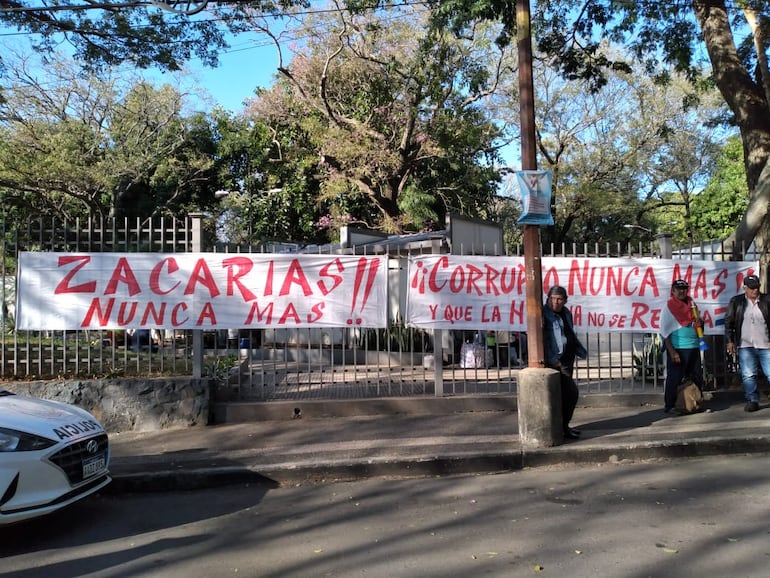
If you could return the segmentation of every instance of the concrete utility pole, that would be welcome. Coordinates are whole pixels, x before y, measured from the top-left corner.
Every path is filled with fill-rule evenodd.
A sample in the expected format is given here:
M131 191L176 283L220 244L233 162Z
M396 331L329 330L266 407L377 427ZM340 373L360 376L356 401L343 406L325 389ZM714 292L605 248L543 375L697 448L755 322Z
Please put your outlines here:
M559 372L546 368L542 326L542 304L543 292L542 281L540 228L536 225L524 225L523 233L526 280L528 366L518 373L517 403L519 422L519 438L523 447L549 447L563 442L562 419L562 405ZM522 170L537 170L533 77L532 72L532 48L530 7L529 0L516 0L517 43L519 66L520 118Z

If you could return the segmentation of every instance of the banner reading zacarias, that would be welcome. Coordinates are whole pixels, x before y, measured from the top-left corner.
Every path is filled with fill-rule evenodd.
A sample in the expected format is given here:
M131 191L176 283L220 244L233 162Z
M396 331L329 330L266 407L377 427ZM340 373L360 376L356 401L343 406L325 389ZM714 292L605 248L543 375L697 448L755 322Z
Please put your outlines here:
M85 329L150 328L183 329L339 326L386 327L387 262L383 257L258 254L181 253L175 254L136 253L23 253L19 255L16 325L17 329Z
M698 304L707 334L722 333L725 314L730 297L742 291L743 276L758 272L757 262L688 261L655 259L609 258L542 258L543 302L547 291L553 285L565 286L577 330L596 332L658 332L660 324L661 311L669 297L672 280L685 279L690 286L690 295ZM431 255L410 258L409 264L406 320L410 326L426 328L503 330L526 331L526 278L523 257L494 257Z

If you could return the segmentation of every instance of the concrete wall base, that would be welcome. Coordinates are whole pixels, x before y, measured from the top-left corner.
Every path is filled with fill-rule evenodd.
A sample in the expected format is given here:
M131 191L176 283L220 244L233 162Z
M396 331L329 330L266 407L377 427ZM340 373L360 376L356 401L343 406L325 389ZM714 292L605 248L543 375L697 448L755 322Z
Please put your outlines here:
M539 368L525 368L519 372L518 387L518 417L520 442L523 448L536 448L551 447L563 443L561 392L559 373L553 369Z
M173 378L117 378L106 380L82 380L19 382L4 383L3 388L18 394L60 401L78 406L91 412L110 433L133 431L153 431L177 427L204 426L209 423L210 397L209 379Z

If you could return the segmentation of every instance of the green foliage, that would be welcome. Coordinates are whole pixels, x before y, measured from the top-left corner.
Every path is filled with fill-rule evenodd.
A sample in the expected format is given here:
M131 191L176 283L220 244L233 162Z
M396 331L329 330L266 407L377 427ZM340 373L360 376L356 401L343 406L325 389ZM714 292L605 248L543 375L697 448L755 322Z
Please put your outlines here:
M109 141L113 142L108 159L113 175L108 184L115 192L115 214L136 217L152 215L180 216L205 205L203 200L208 193L207 183L213 181L216 146L210 123L203 115L195 114L188 117L183 116L183 96L168 84L155 88L145 81L136 85L128 92L110 117Z
M226 30L217 18L192 18L165 11L158 7L138 4L129 8L110 10L85 9L80 2L64 0L55 6L60 9L49 14L41 10L0 10L0 21L9 29L27 33L35 50L43 54L54 54L64 39L74 50L73 57L90 70L97 70L127 62L138 68L156 67L162 70L175 71L183 68L184 63L195 57L207 65L216 66L218 52L226 47ZM264 7L257 2L249 5L256 10L280 10L274 3L264 1ZM66 6L73 6L73 10L66 10Z
M101 376L105 379L115 379L120 378L125 376L126 374L125 368L120 366L115 366L115 367L108 365Z
M495 142L501 133L487 112L476 102L484 92L493 88L490 76L499 55L485 47L482 30L475 38L457 39L448 34L432 33L426 29L424 7L399 6L342 19L330 14L318 15L306 22L302 33L318 39L296 54L281 80L269 90L261 91L250 110L254 119L269 125L281 140L284 134L295 137L284 151L304 151L302 157L321 159L316 168L323 213L336 217L348 216L352 221L390 232L420 229L430 222L442 222L449 211L471 216L484 216L489 210L499 178Z
M649 342L645 342L641 350L637 349L636 344L633 345L633 351L632 355L634 371L637 377L648 378L662 378L665 373L665 368L663 358L663 342L659 334L651 334Z
M647 76L661 86L683 76L697 89L712 84L718 89L731 114L716 114L705 126L715 126L714 122L727 122L741 130L748 189L751 193L741 226L734 230L727 241L734 258L741 258L739 247L747 246L760 234L760 246L766 246L768 189L765 169L770 157L770 104L765 96L767 81L766 54L758 54L758 50L766 51L765 37L770 11L770 3L754 1L736 4L720 0L705 2L641 2L598 0L585 3L577 10L575 4L561 0L538 0L532 13L533 33L539 50L567 79L584 81L591 92L597 92L607 84L613 72L624 71ZM505 27L500 39L507 43L516 38L516 20L510 17L511 3L487 2L483 0L451 0L442 4L438 26L450 24L454 30L465 32L477 24L477 19L501 21ZM691 218L689 197L703 185L680 177L675 180L675 186L687 185L681 192L682 218L687 222ZM700 102L697 93L688 93L682 101L688 110ZM662 126L661 135L677 135L679 124ZM651 184L664 193L674 193L674 186L664 188L663 181L655 179ZM625 47L628 52L612 55L607 52L608 45ZM686 230L687 239L694 241L694 231ZM704 53L710 58L710 66L703 66ZM690 163L680 163L681 168L691 168ZM673 197L669 196L667 203L672 205Z
M358 348L373 350L399 352L428 352L432 350L429 334L425 330L406 326L399 316L388 328L368 329L359 336L355 343Z
M725 239L734 231L748 208L749 196L743 159L743 147L739 136L729 137L714 156L713 168L702 191L695 191L686 195L680 190L660 194L654 214L654 224L650 226L655 230L672 233L674 246L687 246Z
M428 193L417 190L413 185L409 185L399 197L398 204L399 209L404 218L404 224L410 228L419 230L426 229L431 230L439 219L437 212L433 208L435 200L434 196Z
M553 210L555 226L543 228L542 237L545 243L564 243L649 242L660 229L656 226L658 211L664 206L683 205L688 201L684 194L710 170L711 131L702 130L704 114L687 110L681 101L693 90L680 79L667 86L658 86L648 79L620 73L608 73L605 85L592 95L586 82L574 81L566 82L548 69L536 67L538 148L542 160L538 165L553 172ZM672 189L678 192L665 197L661 191ZM634 225L644 228L628 228L624 225Z
M167 85L156 87L137 78L83 75L74 62L59 57L39 64L41 72L47 76L47 84L40 83L24 71L29 62L17 54L4 54L6 69L4 100L0 105L0 197L6 210L12 210L21 218L44 215L72 220L79 218L131 217L144 218L156 215L184 217L192 210L204 208L209 189L216 186L212 171L215 150L212 131L203 115L182 115L183 98L179 91Z
M124 86L109 74L89 77L65 66L46 73L57 81L41 87L22 74L3 87L0 133L0 200L9 212L63 216L182 216L197 209L213 210L226 240L241 244L270 239L322 242L331 237L316 225L324 214L392 232L430 228L449 212L494 220L501 215L493 197L499 181L497 149L503 139L516 138L517 120L500 112L518 110L513 48L517 25L514 3L454 0L423 5L397 6L348 1L353 13L321 11L302 15L301 36L309 39L284 66L282 81L259 94L246 119L183 114L181 93L131 78ZM683 76L698 87L720 85L717 74L705 81L695 55L702 53L697 18L707 13L715 19L727 8L722 1L699 13L686 3L593 1L580 10L561 0L538 0L531 15L540 55L574 82L575 90L551 92L538 103L539 165L554 169L556 226L542 230L545 243L633 241L643 234L623 228L628 222L659 230L675 218L677 241L725 233L743 204L734 184L695 196L709 167L683 152L688 139L708 159L706 143L688 129L686 116L666 117L666 110L692 110L704 104L698 91L674 94L655 93L637 79L647 76L659 85L673 85ZM63 30L75 47L77 60L93 70L124 61L174 70L194 56L211 65L224 44L223 31L211 20L176 16L149 6L116 12L57 11L57 19L39 18L44 12L0 13L5 23L36 33L36 47L47 55ZM305 2L213 4L206 8L235 33L265 27L263 17ZM586 110L592 98L611 99L617 82L634 65L636 83L626 81L622 106L611 116L596 108L592 131L578 130L579 123L558 125L565 110ZM749 38L737 41L741 72L759 70ZM768 155L757 148L749 158L748 183L754 185ZM228 205L213 198L217 189L239 193L243 198ZM757 119L770 117L764 107L733 109L736 120L745 109ZM768 15L767 3L755 3L761 24ZM747 86L731 84L728 89L748 95ZM3 67L12 71L13 60L3 52ZM766 143L764 132L743 141ZM756 128L743 118L742 130Z
M130 376L153 376L189 374L191 362L188 349L163 347L158 352L136 351L124 348L123 344L112 345L102 340L99 332L54 331L50 333L26 330L0 334L0 341L5 352L5 375L17 375L17 371L29 378L49 379L71 377L106 379ZM27 370L14 369L14 365L25 365Z
M238 362L237 356L231 355L226 356L218 356L213 359L204 360L203 376L207 377L218 385L224 385L228 383L230 373L232 368L236 366Z
M241 245L256 244L261 240L302 241L307 243L322 242L326 236L315 227L325 205L318 200L319 184L316 174L316 160L302 145L303 140L302 131L280 128L273 132L262 120L231 115L223 111L215 111L214 120L217 137L217 179L226 195L221 198L216 208L219 219L219 237L224 241Z
M717 162L716 172L712 175L703 191L694 197L690 222L698 240L702 241L724 239L735 229L749 205L749 195L746 178L745 166L743 162L743 147L739 137L735 136L728 140Z

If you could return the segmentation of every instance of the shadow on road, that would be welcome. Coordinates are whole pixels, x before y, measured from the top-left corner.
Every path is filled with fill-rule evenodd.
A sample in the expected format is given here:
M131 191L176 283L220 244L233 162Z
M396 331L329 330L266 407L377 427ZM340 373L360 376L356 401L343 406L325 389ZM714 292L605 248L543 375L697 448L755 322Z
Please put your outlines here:
M251 472L236 484L252 491L218 492L216 488L209 490L188 490L151 493L115 494L103 492L50 515L8 526L0 526L0 557L21 556L32 553L100 543L113 540L130 540L135 536L206 520L211 520L258 506L268 491L279 486L275 482ZM95 567L86 572L80 567L77 572L62 572L54 575L74 576L99 570ZM54 576L38 565L35 576ZM131 551L128 547L120 555Z

